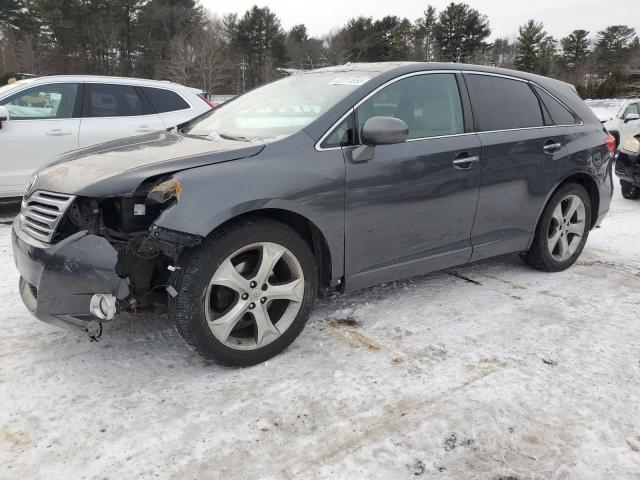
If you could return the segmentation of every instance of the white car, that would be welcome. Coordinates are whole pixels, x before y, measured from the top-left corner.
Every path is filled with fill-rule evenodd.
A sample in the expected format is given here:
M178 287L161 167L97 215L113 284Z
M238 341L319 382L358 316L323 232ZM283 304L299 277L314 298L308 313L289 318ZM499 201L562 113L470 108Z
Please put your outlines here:
M600 120L605 128L616 138L616 147L622 145L627 139L640 136L640 99L603 99L599 100L586 100L586 102Z
M167 129L188 121L212 108L200 90L169 82L129 78L90 76L52 76L18 81L0 88L0 197L20 196L33 171L39 167L54 160L64 152L111 140Z

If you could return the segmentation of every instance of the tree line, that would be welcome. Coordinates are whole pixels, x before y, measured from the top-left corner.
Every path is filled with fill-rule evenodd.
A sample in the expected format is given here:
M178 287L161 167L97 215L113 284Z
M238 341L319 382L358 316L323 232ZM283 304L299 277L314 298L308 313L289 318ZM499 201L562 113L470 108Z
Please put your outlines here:
M202 88L210 93L238 93L296 70L301 70L352 62L415 60L473 63L516 69L554 77L573 83L584 97L628 96L640 94L640 41L633 27L613 24L593 33L577 28L564 38L555 38L546 32L542 23L532 20L519 27L516 39L500 38L490 41L491 29L488 17L465 3L451 3L440 12L428 4L421 17L413 21L395 16L376 19L366 16L349 19L343 26L320 38L311 37L302 23L284 31L278 16L267 7L254 6L242 15L231 14L220 17L203 8L196 0L0 0L0 82L17 72L36 74L94 74L135 76L170 80Z

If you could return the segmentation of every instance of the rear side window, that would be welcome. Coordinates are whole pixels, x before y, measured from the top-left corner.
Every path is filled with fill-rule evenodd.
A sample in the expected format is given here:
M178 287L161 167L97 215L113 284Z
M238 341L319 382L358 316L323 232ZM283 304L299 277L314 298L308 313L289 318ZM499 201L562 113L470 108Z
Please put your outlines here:
M534 85L534 88L539 96L550 115L555 125L573 125L578 123L574 114L565 107L558 101L544 90Z
M539 100L530 87L526 82L499 77L485 75L469 74L466 79L470 94L473 110L475 126L478 131L487 131L537 127L544 126L543 115Z
M87 103L87 112L90 117L107 117L138 116L150 113L145 106L145 102L138 94L136 90L133 86L126 85L106 84L87 84L88 95L86 95Z
M163 113L187 109L191 107L181 96L174 92L169 90L149 87L141 87L145 95L148 99L157 113Z

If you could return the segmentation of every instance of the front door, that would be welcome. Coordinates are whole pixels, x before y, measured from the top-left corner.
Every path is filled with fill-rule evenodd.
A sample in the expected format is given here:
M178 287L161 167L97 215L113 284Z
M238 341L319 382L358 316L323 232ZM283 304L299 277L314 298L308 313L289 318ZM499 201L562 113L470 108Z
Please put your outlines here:
M376 146L371 161L355 162L352 155L353 149L345 149L346 171L345 265L348 289L357 288L467 262L471 255L470 236L478 197L480 173L480 142L474 133L465 133L463 109L457 77L452 73L425 73L400 79L380 90L356 108L355 117L358 133L366 120L374 116L391 116L402 119L409 127L409 139L401 144Z
M34 170L56 159L62 153L78 148L78 137L81 119L75 117L78 89L78 84L53 83L48 85L42 85L23 90L1 101L0 105L5 106L10 115L10 120L3 123L0 132L0 196L9 196L20 195Z

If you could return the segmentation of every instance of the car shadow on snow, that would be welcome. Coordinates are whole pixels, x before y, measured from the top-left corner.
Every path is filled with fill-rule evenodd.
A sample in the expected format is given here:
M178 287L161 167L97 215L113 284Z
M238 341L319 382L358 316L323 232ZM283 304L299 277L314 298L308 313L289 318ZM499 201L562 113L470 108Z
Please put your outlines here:
M324 300L318 300L310 318L310 324L326 321L334 312L347 310L366 303L370 304L391 300L401 294L440 289L450 289L457 284L483 288L483 282L502 272L509 271L518 278L522 273L529 274L539 273L526 266L514 255L505 255L476 263L375 286L344 295L336 294ZM143 356L149 361L151 356L158 361L176 361L178 357L190 365L211 365L208 361L201 359L195 352L191 352L175 330L165 311L157 313L130 314L117 317L114 321L103 324L103 336L95 345L98 349L117 350L130 357ZM305 332L294 344L304 341ZM393 329L393 324L389 323L389 328Z

